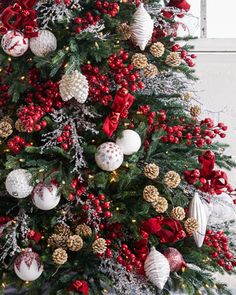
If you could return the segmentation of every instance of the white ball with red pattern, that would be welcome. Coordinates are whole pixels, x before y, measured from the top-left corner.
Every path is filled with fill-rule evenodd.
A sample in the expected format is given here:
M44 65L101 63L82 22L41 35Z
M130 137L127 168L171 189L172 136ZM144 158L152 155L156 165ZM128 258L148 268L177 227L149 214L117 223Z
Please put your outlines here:
M41 262L40 257L39 255L28 248L22 251L15 260L14 265L14 270L16 274L21 280L28 281L33 281L39 278L43 271L43 266Z
M1 44L3 51L9 55L15 57L19 57L21 56L28 50L29 46L29 42L28 38L25 38L23 34L17 31L12 30L10 31L9 31L2 37Z
M58 193L58 189L55 185L51 184L47 185L43 183L40 183L35 186L35 187L32 194L32 200L35 206L40 209L43 210L50 210L56 207L60 201L60 194Z
M124 156L122 152L120 147L116 144L112 142L105 142L98 147L95 156L95 160L99 168L100 168L105 171L113 171L117 169L122 165Z
M141 146L141 139L138 133L130 129L129 129L122 131L121 136L116 139L116 144L119 145L124 155L131 155L134 153L138 152Z

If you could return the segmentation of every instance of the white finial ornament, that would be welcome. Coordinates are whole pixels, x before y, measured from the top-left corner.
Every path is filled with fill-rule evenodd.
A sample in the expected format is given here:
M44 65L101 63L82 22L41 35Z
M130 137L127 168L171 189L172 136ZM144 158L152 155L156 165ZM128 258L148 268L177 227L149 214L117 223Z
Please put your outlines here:
M143 3L141 3L134 14L133 18L134 20L131 26L131 28L132 38L142 51L144 50L152 36L154 26L154 22L151 17L146 10L143 5Z

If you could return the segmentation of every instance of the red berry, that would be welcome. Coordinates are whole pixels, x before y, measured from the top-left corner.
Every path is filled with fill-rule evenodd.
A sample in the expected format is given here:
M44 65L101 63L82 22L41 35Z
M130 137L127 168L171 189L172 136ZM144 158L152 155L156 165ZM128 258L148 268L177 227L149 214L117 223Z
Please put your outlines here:
M104 214L105 219L106 218L108 218L112 217L112 213L110 211L106 211Z
M120 264L122 264L123 260L124 259L120 256L117 257L117 262Z
M130 264L129 263L126 267L126 269L128 272L132 272L133 268L134 267Z
M232 266L231 263L227 263L225 266L226 271L231 271L232 270Z
M220 266L224 266L225 265L225 261L223 259L219 259L217 262Z
M227 259L231 259L233 256L231 252L227 252L226 251L225 256Z

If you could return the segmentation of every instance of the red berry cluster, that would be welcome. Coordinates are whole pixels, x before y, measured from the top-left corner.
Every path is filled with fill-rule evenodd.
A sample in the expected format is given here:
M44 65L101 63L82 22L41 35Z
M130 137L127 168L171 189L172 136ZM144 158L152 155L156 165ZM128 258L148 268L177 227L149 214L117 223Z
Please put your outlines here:
M7 105L8 102L10 98L10 95L8 94L9 86L8 84L3 84L1 85L0 86L0 108L1 108ZM0 79L0 84L2 81L0 77Z
M85 193L86 189L87 188L83 185L83 181L79 178L73 178L71 184L71 188L73 189L73 193L70 193L69 196L69 200L72 201L75 199L75 195L78 195L76 196L80 197Z
M110 202L106 200L106 198L104 194L100 194L96 198L94 194L90 193L88 194L87 195L87 200L83 206L82 208L84 212L88 211L89 207L90 206L86 203L88 202L92 204L95 208L96 213L102 217L106 218L107 219L113 216L112 215L111 211L109 211L110 207Z
M137 259L136 255L129 249L128 245L122 243L119 255L117 258L117 262L125 267L128 272L132 272L135 267L136 270L140 270L143 266L143 262L141 260Z
M214 249L212 253L211 251L211 256L212 258L217 260L217 262L220 266L224 267L226 271L230 272L233 268L234 267L236 267L236 259L230 251L228 238L227 237L224 233L225 232L221 231L214 232L211 230L207 230L204 242L205 245Z
M19 136L17 136L13 137L13 138L9 140L7 144L9 149L15 154L17 154L21 152L21 150L22 150L28 145L25 140L25 139Z
M61 4L62 2L67 6L69 6L71 4L71 0L55 0L53 1L57 4Z
M178 44L176 44L172 46L172 51L175 52L180 51L180 55L182 59L186 62L189 67L194 67L195 65L196 64L192 61L198 56L194 54L189 55L188 51L182 49L182 47Z
M121 239L123 236L122 230L122 226L121 224L117 222L118 223L101 223L99 227L100 230L105 232L106 237L111 240L117 239Z
M156 43L158 40L158 39L166 37L168 34L168 33L164 28L163 30L162 24L162 22L159 26L154 28L152 36L152 43Z
M86 77L89 83L89 97L95 102L101 102L105 105L108 105L108 102L112 100L112 96L110 93L110 85L108 76L100 73L100 69L96 66L91 66L93 65L89 64L82 67L82 72Z
M144 83L139 80L140 76L138 71L134 71L134 68L132 64L124 64L128 59L129 58L129 54L123 50L120 50L118 54L114 54L110 56L108 60L108 64L114 77L114 79L117 85L122 86L122 87L131 91L134 92L138 89L142 89L145 87Z
M57 137L57 141L60 145L63 150L67 151L73 143L72 135L71 131L71 127L70 125L66 125L63 129L62 134Z
M77 25L75 29L76 33L80 33L85 29L89 27L90 25L94 25L102 18L98 15L96 15L91 12L87 12L84 17L76 17L74 20L75 24Z
M119 10L119 6L117 2L113 2L97 0L95 3L95 6L98 10L100 12L103 14L107 14L111 16L111 17L115 17L118 14Z
M27 132L30 133L34 131L38 132L39 131L47 126L47 120L42 120L43 116L44 118L45 112L42 107L38 105L31 104L28 106L23 106L19 109L18 114L17 114L20 121L23 125Z

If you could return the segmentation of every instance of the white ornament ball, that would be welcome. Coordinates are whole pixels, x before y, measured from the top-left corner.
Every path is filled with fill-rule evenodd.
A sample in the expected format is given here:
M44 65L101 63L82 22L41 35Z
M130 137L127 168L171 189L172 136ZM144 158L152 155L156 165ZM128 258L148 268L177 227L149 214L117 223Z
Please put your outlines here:
M57 46L57 40L54 34L51 32L47 30L41 30L38 32L38 36L34 37L30 39L30 48L33 54L39 57L43 57L56 50Z
M33 281L39 278L43 271L43 266L40 259L39 255L31 250L32 249L25 249L25 250L21 252L17 258L15 259L14 266L14 270L16 274L21 280L28 281Z
M23 55L28 49L29 45L29 41L27 37L26 39L23 34L19 32L12 30L10 31L9 31L2 37L1 44L2 48L4 51L6 53L11 56L15 57L19 57Z
M145 273L148 279L156 286L161 290L165 287L164 286L168 279L170 274L170 266L168 261L166 257L155 249L156 248L152 247L150 252L145 261L144 265Z
M73 98L78 102L80 103L84 103L87 99L89 91L89 85L87 79L83 74L76 70L72 72L64 75L61 80L60 83L59 87L60 93L61 96L63 101L67 101Z
M40 209L43 210L50 210L56 207L60 201L60 196L58 192L58 188L55 185L51 184L47 185L43 183L40 183L35 186L35 187L32 194L32 200L35 206Z
M24 169L16 169L12 171L8 174L5 184L6 188L6 189L10 195L16 198L21 199L19 198L24 198L30 195L34 187L30 185L30 184L32 177L31 173L28 171Z
M124 157L120 147L116 144L112 142L108 142L101 144L97 149L97 151L95 155L95 160L99 168L100 168L105 171L113 171L120 167L123 162L123 157Z
M124 155L130 155L137 152L140 149L141 145L141 139L138 133L132 130L128 129L126 130L125 130L121 133L121 137L117 138L116 140L116 144L119 145Z

